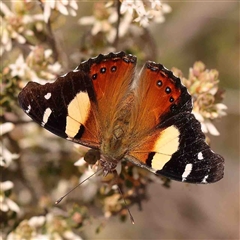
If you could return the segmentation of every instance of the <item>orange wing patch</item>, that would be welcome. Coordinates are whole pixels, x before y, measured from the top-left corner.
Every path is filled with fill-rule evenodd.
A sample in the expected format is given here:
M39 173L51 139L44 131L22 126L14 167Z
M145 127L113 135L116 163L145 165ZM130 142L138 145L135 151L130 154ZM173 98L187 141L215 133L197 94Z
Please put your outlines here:
M178 105L181 94L181 88L177 86L175 80L171 76L170 71L166 70L162 65L151 62L147 62L142 70L139 78L135 84L136 86L134 91L135 99L132 116L130 122L133 126L134 132L140 133L139 138L142 138L155 128L160 123L161 119L159 118L172 111L173 108Z
M102 135L104 139L108 139L114 130L114 125L116 125L117 118L121 115L120 111L126 106L122 103L126 100L130 90L130 87L134 77L134 73L136 62L136 58L130 55L126 56L119 55L109 59L107 58L98 63L93 64L90 69L90 76L92 80L96 96L97 102L97 107L98 119Z

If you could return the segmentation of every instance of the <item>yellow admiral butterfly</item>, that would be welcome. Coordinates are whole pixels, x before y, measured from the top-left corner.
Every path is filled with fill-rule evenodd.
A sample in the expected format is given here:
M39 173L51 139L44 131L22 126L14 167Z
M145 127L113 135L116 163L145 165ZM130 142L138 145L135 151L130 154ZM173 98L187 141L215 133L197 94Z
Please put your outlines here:
M88 158L90 163L97 156L104 175L115 171L117 164L124 160L129 161L152 172L175 180L192 183L210 183L218 181L223 177L224 167L224 159L212 151L205 141L205 137L201 130L201 126L192 113L192 100L186 88L181 84L180 79L176 77L162 65L150 61L146 62L139 75L135 78L136 57L123 52L101 55L81 63L76 69L60 77L53 83L43 85L33 82L29 82L20 93L18 98L21 107L32 119L51 132L66 139L94 149L89 151Z

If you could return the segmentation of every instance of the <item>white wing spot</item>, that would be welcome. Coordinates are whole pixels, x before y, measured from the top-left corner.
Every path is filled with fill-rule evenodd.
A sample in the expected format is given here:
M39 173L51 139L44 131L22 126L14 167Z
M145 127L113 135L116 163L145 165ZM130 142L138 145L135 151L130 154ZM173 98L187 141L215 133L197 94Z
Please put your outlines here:
M203 179L201 183L207 183L207 181L206 181L208 177L208 175L206 175Z
M186 165L185 168L185 169L182 175L182 181L185 181L187 177L188 177L192 170L193 165L190 163Z
M63 77L67 76L68 73L66 73L62 75L59 77Z
M198 156L198 160L200 160L204 159L203 156L202 152L199 152L197 158Z
M44 128L44 126L47 122L52 112L53 111L49 108L47 108L44 113L43 116L43 120L41 126L43 126Z
M51 98L51 93L47 93L47 94L43 97L47 100Z
M31 109L31 105L28 105L28 107L26 111L27 115L29 113Z

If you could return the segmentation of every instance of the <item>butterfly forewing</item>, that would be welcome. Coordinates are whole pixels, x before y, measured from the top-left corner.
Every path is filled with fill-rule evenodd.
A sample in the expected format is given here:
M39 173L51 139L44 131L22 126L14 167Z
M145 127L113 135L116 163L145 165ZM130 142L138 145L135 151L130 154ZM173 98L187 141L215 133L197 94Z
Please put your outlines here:
M94 90L87 74L79 71L73 71L59 78L53 83L48 83L43 85L33 82L29 82L21 92L18 97L20 105L31 118L45 128L58 136L77 142L90 147L99 147L99 139L98 124L94 110L96 107L96 100Z
M111 53L107 55L101 55L94 59L91 59L78 67L79 71L88 72L91 79L96 97L97 103L98 120L100 125L102 139L110 138L118 117L119 118L121 110L124 106L123 101L125 101L128 95L130 90L130 86L134 77L134 73L136 62L136 57L131 55L127 55L123 52L115 54Z

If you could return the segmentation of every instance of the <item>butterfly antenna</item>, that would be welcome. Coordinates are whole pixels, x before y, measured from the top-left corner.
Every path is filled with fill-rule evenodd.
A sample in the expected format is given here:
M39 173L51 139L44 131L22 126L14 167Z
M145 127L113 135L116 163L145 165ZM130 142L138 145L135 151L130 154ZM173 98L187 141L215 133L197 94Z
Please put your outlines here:
M123 194L123 193L120 187L117 185L118 189L119 192L122 197L123 201L124 201L125 207L127 210L130 217L131 222L133 223L131 224L135 224L135 223L134 219L128 207L124 197Z
M63 196L56 201L55 202L56 206L58 204L68 195L78 187L91 178L102 170L101 168L99 169L94 173L85 179L77 185Z

